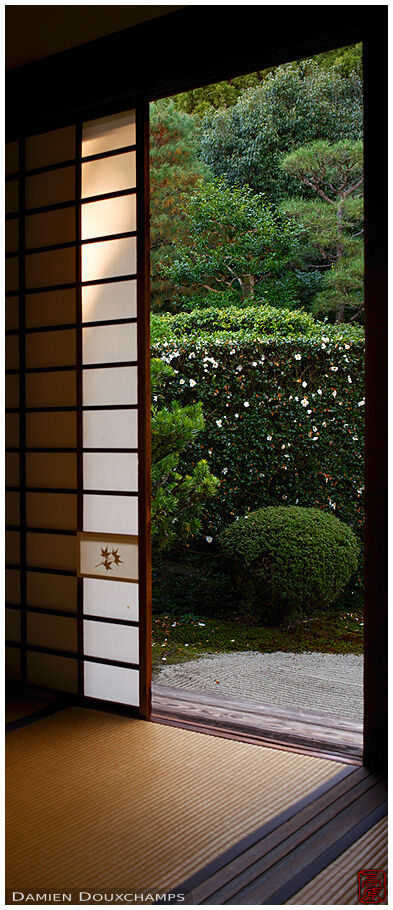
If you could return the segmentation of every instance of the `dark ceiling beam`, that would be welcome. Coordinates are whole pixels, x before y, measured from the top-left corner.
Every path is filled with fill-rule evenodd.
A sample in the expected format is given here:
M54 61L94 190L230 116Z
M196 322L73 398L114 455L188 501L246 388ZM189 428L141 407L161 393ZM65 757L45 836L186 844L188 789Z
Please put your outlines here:
M107 105L143 96L151 100L230 77L262 68L299 58L362 40L371 29L386 28L385 7L279 6L191 6L10 71L6 75L6 130L9 137L18 135L19 124L29 125L32 132L48 121L48 127L62 116L65 121L77 110L101 109Z

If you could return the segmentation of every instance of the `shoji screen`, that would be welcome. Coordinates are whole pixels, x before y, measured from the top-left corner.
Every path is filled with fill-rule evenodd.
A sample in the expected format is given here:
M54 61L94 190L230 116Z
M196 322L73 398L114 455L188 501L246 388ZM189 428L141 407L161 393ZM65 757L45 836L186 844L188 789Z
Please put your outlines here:
M147 604L148 415L148 315L146 310L145 193L145 117L131 110L33 136L8 146L7 282L8 348L7 379L8 434L7 443L7 657L10 677L30 684L135 707L148 714Z

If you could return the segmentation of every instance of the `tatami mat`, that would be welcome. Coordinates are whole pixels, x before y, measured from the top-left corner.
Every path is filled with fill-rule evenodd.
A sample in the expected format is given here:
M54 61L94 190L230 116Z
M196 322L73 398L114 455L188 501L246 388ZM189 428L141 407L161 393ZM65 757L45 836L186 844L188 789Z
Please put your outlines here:
M380 869L387 873L388 853L387 837L388 833L388 821L386 816L368 831L340 857L328 866L290 899L285 903L293 905L359 905L358 888L358 871L363 870L370 870Z
M344 767L336 762L213 737L176 728L73 707L7 735L7 888L23 891L129 890L141 892L160 892L172 889L249 833L336 775Z

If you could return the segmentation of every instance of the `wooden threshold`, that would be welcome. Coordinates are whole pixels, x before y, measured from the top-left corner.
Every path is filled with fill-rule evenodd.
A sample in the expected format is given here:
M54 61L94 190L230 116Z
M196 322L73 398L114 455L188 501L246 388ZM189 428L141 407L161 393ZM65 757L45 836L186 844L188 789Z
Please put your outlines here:
M319 714L303 709L280 707L211 694L152 684L152 720L216 735L220 735L279 748L286 747L297 751L317 753L324 757L361 765L363 748L363 727L361 723L335 715Z
M222 905L227 904L282 905L338 857L387 814L387 788L385 779L362 768L355 768L348 773L332 780L331 785L315 792L313 798L296 804L288 811L260 828L175 889L175 894L185 894L184 902L191 905L206 904Z

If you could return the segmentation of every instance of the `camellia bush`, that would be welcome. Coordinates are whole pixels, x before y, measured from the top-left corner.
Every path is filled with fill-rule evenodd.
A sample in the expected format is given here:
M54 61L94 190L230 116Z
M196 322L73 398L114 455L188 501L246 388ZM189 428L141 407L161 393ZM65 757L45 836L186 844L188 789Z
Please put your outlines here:
M364 331L360 326L336 326L314 323L310 314L300 313L299 320L310 320L307 327L297 328L288 321L287 329L278 332L268 308L257 308L255 322L245 326L240 317L246 310L239 310L237 332L234 327L235 315L228 327L223 329L217 312L215 332L210 314L205 330L196 326L202 314L180 314L174 317L156 317L152 333L152 355L171 365L175 372L160 393L164 404L176 399L182 406L201 401L205 422L204 428L180 458L179 468L190 472L201 459L207 459L212 471L220 480L219 493L211 503L200 532L214 541L224 527L246 513L272 505L295 505L317 508L343 519L361 538L363 529ZM278 320L285 319L285 310L276 310ZM160 332L156 321L163 318L164 332ZM180 334L181 318L185 333ZM263 325L264 310L268 321Z

